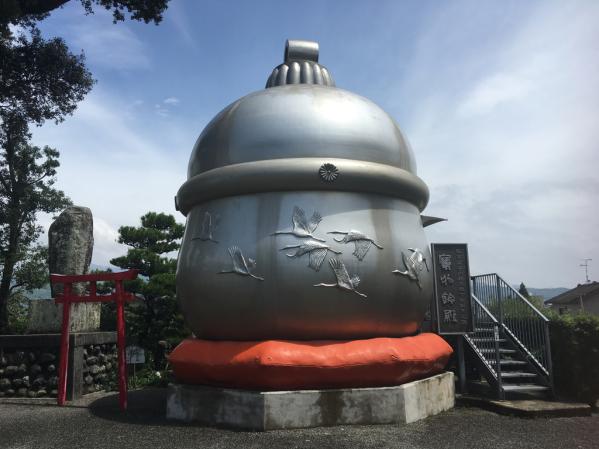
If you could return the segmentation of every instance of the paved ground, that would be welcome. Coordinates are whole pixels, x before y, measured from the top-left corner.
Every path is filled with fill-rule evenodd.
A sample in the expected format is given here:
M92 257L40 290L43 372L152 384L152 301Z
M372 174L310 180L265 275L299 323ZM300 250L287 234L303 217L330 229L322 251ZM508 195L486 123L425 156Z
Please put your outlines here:
M335 448L454 448L465 449L524 448L555 449L599 448L599 417L538 419L526 419L503 416L476 408L461 407L413 424L401 426L353 426L258 433L205 428L170 422L164 419L164 390L145 390L130 393L130 410L125 414L119 413L115 395L102 397L85 404L60 408L52 405L33 405L2 402L0 406L0 448L22 449L67 448L91 448L95 449L126 448L176 449L195 448L316 448L320 449Z

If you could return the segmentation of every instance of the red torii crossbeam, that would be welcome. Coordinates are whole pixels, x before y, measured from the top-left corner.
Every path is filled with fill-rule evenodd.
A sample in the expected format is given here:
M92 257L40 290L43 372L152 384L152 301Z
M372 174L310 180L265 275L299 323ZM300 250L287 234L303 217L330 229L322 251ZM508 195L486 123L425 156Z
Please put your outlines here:
M63 284L63 292L55 295L55 303L63 305L59 373L59 386L57 400L58 405L64 405L66 397L70 325L70 306L74 303L109 302L116 302L117 308L117 337L118 359L119 393L119 401L121 410L127 410L127 381L125 351L125 333L124 304L135 299L134 295L124 291L123 281L137 279L138 270L128 270L123 272L111 273L113 272L81 275L70 275L50 274L51 285ZM115 282L115 287L112 293L105 295L97 295L97 282L103 282L110 281ZM72 294L74 283L89 283L88 294L81 296Z

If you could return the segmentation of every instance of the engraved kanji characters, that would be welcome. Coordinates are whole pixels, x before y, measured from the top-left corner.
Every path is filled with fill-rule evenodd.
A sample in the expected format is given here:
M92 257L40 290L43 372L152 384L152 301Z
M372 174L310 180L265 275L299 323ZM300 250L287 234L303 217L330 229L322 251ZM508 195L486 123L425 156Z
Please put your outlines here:
M443 305L454 305L456 301L456 299L455 295L449 292L444 292L441 294L441 298Z
M446 309L444 310L443 311L443 318L444 322L449 323L458 323L456 310L452 309Z
M452 255L450 254L439 254L439 263L442 270L449 271L452 269Z

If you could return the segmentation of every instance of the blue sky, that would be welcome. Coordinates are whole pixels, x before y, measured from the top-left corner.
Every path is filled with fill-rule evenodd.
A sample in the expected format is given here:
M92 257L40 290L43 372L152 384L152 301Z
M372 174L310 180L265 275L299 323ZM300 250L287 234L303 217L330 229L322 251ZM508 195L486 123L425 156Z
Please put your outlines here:
M426 229L430 242L468 242L473 273L498 272L509 281L538 287L573 286L583 281L582 258L593 258L589 273L594 280L599 262L598 161L599 155L599 1L301 1L211 1L173 0L160 26L126 22L113 25L110 14L100 11L85 17L79 1L72 1L41 24L45 36L63 36L73 51L84 51L97 84L72 117L58 126L50 123L34 131L34 142L53 146L62 152L58 185L78 204L90 207L94 213L96 242L93 262L103 265L126 249L115 242L119 225L137 225L140 216L151 209L176 214L172 199L185 178L187 163L195 139L213 116L235 99L262 88L272 68L281 63L286 38L310 39L320 42L320 60L332 73L338 86L372 99L396 119L415 150L419 176L430 186L432 196L426 214L447 217L449 221ZM39 217L46 227L50 217Z

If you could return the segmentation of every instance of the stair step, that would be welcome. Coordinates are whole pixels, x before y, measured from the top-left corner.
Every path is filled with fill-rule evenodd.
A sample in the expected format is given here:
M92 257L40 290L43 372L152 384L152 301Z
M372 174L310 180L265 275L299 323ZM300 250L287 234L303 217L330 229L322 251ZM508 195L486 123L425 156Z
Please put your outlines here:
M476 343L478 342L481 343L492 343L495 341L494 338L489 338L475 337L471 337L471 340ZM508 340L501 338L498 340L500 343L504 343Z
M537 377L537 373L525 372L521 372L513 371L511 372L502 372L501 375L502 378L519 378L526 377L530 378Z
M503 385L503 390L507 392L534 391L545 391L549 390L549 387L541 385L533 384L518 384L514 385Z
M501 359L500 362L501 365L527 365L527 363L526 361L510 359Z
M501 354L516 354L517 352L516 350L512 349L499 348L500 355ZM495 353L495 349L483 348L479 348L479 351L484 354L490 353L493 354Z

